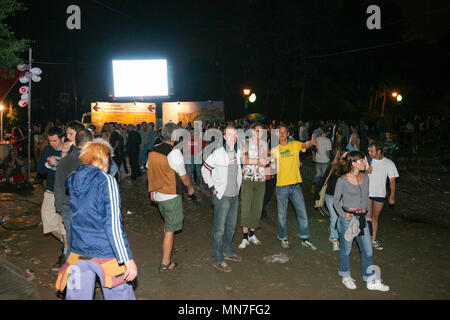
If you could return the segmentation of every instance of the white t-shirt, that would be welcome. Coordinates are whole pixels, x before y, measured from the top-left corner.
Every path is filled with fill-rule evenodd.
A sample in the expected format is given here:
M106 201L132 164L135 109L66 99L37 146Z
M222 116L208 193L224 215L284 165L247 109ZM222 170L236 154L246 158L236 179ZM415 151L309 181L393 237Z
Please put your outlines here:
M303 142L308 140L308 128L304 125L303 124L300 128L299 133L299 139Z
M331 160L328 156L327 151L331 151L332 149L331 142L329 138L323 137L319 137L317 138L318 144L316 156L316 162L319 163L327 163Z
M182 153L179 149L173 149L168 155L167 157L169 165L179 176L183 176L186 175L185 165ZM166 194L158 192L153 192L153 196L155 200L156 201L160 201L158 202L169 200L174 198L177 197L177 194Z
M372 159L371 165L373 169L371 174L369 174L369 197L386 197L386 181L388 177L390 179L399 177L397 169L393 161L385 157L380 160ZM366 158L366 171L369 167L368 162Z

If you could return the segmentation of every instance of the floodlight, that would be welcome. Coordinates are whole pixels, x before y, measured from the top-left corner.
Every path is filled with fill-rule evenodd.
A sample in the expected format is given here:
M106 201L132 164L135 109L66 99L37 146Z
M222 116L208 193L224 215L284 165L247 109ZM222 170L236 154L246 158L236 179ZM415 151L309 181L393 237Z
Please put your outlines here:
M156 59L152 60L112 60L113 68L114 94L115 97L141 97L164 96L169 96L168 79L168 75L167 60L163 59Z

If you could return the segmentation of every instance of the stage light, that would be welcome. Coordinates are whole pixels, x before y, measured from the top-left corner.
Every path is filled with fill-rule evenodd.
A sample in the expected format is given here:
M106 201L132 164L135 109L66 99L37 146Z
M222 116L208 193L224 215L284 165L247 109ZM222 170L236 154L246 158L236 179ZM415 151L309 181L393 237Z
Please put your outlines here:
M402 101L402 97L399 93L399 96L398 94L396 98L397 102L401 102Z
M249 89L244 89L243 91L244 95L248 96L249 94L250 96L251 90Z
M254 93L252 93L249 98L249 102L252 103L254 103L256 100L256 94Z

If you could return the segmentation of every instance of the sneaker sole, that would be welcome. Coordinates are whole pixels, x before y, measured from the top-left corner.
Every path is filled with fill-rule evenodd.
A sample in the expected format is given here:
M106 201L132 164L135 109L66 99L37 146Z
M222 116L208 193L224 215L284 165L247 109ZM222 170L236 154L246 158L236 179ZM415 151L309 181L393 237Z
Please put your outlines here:
M358 288L356 287L349 287L344 284L345 287L350 290L354 290Z
M367 289L372 291L376 291L387 292L389 291L389 289L385 290L383 290L375 288L370 288L368 287Z
M242 260L242 258L237 259L232 257L225 257L227 256L223 257L226 259L224 260L228 260L236 262L241 262Z
M305 245L302 241L302 246L304 246L304 247L312 249L313 251L317 250L317 247L312 247L306 244Z
M227 272L227 273L232 271L231 267L230 269L224 269L217 265L218 264L213 264L213 268L214 267L220 271L223 272Z

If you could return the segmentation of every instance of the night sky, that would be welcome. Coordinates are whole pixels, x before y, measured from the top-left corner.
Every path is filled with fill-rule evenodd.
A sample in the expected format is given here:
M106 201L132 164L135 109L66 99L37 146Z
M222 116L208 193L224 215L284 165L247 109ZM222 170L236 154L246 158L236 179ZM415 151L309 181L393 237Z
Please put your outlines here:
M246 114L241 93L244 86L249 86L258 94L258 100L247 112L260 112L277 119L324 118L346 117L350 114L358 115L367 107L371 89L385 85L403 91L405 98L402 111L419 112L426 106L438 112L449 103L448 84L449 59L448 51L450 6L447 1L284 1L255 0L231 1L193 1L39 0L23 0L28 10L6 20L18 37L32 39L34 61L65 64L34 64L43 70L42 81L33 87L33 103L45 112L39 113L33 107L34 119L43 120L49 114L57 113L64 120L80 118L82 112L90 111L88 102L107 99L112 90L111 59L167 58L173 67L175 96L170 101L225 100L227 119L233 119ZM66 27L66 8L74 3L81 8L81 30L70 31ZM372 4L380 5L382 17L381 30L368 30L366 8ZM69 93L69 102L61 102L60 93ZM75 93L78 98L77 115L73 104ZM303 105L300 111L303 84Z

